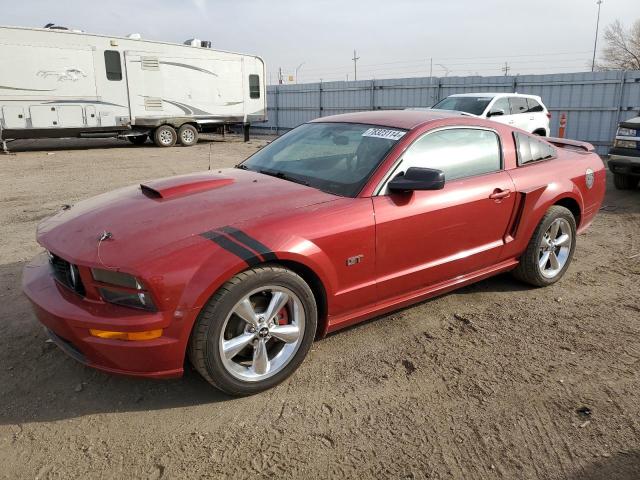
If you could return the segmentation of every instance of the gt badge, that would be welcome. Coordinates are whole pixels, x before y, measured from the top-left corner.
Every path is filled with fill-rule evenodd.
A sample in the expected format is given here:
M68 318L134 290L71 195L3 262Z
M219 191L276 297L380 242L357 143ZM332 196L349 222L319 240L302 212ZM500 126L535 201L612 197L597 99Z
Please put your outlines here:
M362 259L363 259L364 255L360 254L352 257L349 257L346 261L346 265L348 266L352 266L361 263Z
M590 168L586 170L585 176L585 180L587 188L591 189L593 186L595 177L594 172L594 171Z

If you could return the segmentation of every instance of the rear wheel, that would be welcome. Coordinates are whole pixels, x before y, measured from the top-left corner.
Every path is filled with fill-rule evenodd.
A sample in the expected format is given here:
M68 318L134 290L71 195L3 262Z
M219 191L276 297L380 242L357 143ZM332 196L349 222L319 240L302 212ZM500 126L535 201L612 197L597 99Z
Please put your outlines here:
M198 141L198 132L196 128L192 125L188 124L183 124L180 128L178 132L178 138L180 143L184 146L191 146L195 145Z
M157 146L162 147L170 147L174 146L177 140L177 134L175 130L172 126L168 125L163 125L155 129L154 134L154 142Z
M551 206L538 225L532 237L526 250L521 257L519 264L513 273L518 279L535 286L545 286L550 285L560 280L566 271L573 257L576 241L576 223L572 213L564 207L558 206Z
M633 176L616 173L614 173L614 184L615 188L621 190L625 190L634 189L638 184L638 178Z
M189 345L189 356L192 363L202 376L213 385L230 395L250 395L275 386L293 373L302 362L312 344L317 324L317 309L312 291L303 279L290 270L275 266L261 266L238 274L217 291L199 316L192 333Z

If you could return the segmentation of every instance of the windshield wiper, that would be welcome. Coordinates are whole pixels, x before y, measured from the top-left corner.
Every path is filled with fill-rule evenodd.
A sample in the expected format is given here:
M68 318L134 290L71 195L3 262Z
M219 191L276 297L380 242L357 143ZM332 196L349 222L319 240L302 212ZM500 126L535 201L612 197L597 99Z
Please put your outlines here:
M306 186L309 186L309 182L306 181L300 178L295 177L285 173L286 172L264 169L260 169L259 173L272 176L279 178Z
M251 170L246 165L242 164L239 164L235 165L235 169L236 168L244 170Z

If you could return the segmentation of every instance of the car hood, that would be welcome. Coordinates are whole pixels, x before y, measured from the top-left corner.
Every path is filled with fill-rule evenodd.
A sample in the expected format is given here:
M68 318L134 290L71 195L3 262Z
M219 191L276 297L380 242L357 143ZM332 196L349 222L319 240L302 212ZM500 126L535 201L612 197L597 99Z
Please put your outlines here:
M636 117L634 117L626 120L622 122L620 122L620 126L628 128L637 129L640 127L640 116Z
M193 174L152 181L117 190L82 201L41 222L37 230L37 240L45 248L73 263L133 267L139 263L169 252L172 246L208 231L270 215L339 199L339 197L303 185L253 172L233 168Z

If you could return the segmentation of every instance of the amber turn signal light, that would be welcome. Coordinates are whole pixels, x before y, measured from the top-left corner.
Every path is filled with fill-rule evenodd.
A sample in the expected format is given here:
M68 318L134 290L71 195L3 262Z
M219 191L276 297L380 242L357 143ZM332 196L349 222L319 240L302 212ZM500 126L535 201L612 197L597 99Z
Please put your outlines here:
M162 335L163 329L157 329L148 331L132 332L126 332L108 331L93 329L88 330L92 336L107 339L114 339L132 341L148 340L158 338Z

